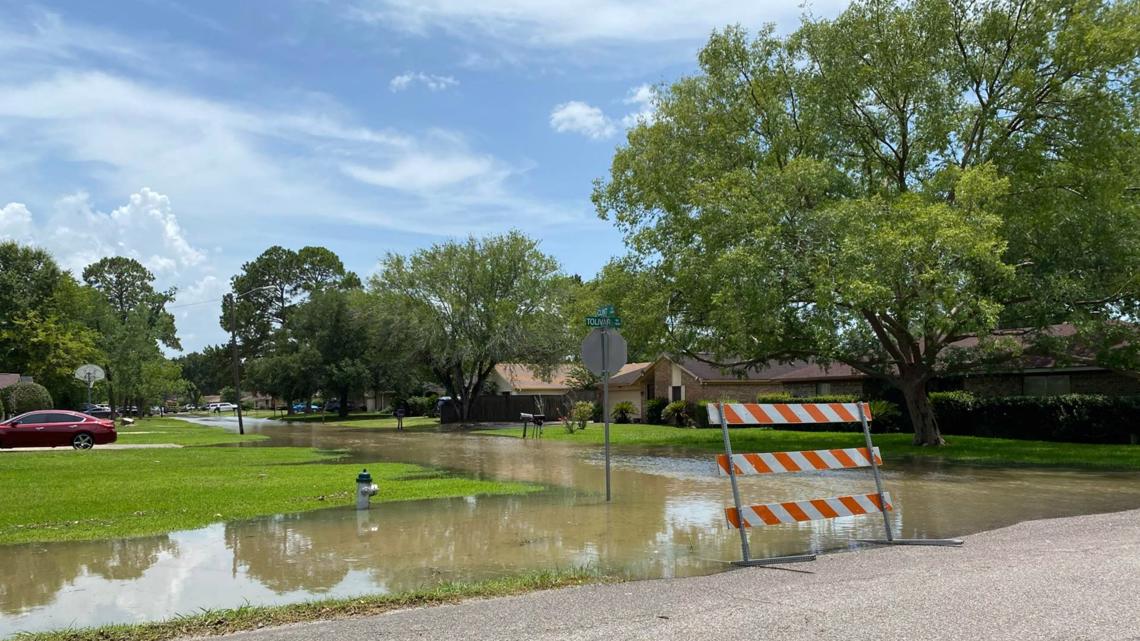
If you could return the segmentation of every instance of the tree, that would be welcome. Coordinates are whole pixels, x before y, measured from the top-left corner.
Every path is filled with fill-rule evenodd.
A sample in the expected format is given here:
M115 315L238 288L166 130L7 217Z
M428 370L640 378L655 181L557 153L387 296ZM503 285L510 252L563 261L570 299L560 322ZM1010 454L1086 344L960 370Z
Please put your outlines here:
M331 287L359 285L359 277L346 270L337 255L324 247L305 247L297 252L280 246L271 246L253 261L242 264L241 273L230 279L233 292L240 294L251 292L239 300L235 312L238 332L244 352L253 355L269 350L273 332L286 328L295 307L303 302L310 294ZM222 327L229 331L231 323L228 310L224 308L220 320Z
M80 321L86 314L87 301L79 286L71 275L59 268L49 254L42 250L7 242L0 244L0 317L0 361L5 367L30 376L47 387L62 406L76 405L82 395L80 386L72 375L78 366L96 359L98 351L96 347L97 335Z
M382 274L371 279L371 290L408 325L407 351L443 385L458 409L461 420L468 420L473 405L495 365L503 361L524 363L548 370L574 350L565 331L566 278L560 274L557 262L539 251L536 242L515 231L504 235L439 244L406 257L390 253L384 260Z
M100 334L100 347L105 359L102 364L106 374L108 394L113 412L121 403L133 399L136 404L145 403L143 396L147 368L157 361L166 360L161 351L161 345L174 349L180 349L173 315L165 308L173 300L176 290L159 291L154 288L154 275L135 259L118 256L101 259L83 270L83 279L89 288L90 305L87 323Z
M680 350L713 350L722 364L738 367L794 357L843 363L900 388L914 422L916 444L943 443L926 395L926 384L937 374L1002 357L1001 341L989 338L996 327L1026 327L1037 332L1078 313L1114 321L1136 311L1140 249L1136 58L1140 45L1140 4L1072 0L1018 1L860 0L833 20L809 20L785 39L766 29L750 41L739 27L715 33L700 54L701 73L657 92L657 117L630 130L627 145L616 152L609 180L596 185L594 199L601 216L614 219L637 257L669 293L669 341ZM978 350L949 349L971 334L983 338Z
M317 381L327 400L333 396L339 400L338 414L342 417L347 415L349 394L353 391L361 389L368 383L370 372L365 360L364 344L368 329L364 323L365 317L351 301L353 292L336 289L315 292L305 304L298 308L293 331L300 342L307 346L316 357L316 375Z

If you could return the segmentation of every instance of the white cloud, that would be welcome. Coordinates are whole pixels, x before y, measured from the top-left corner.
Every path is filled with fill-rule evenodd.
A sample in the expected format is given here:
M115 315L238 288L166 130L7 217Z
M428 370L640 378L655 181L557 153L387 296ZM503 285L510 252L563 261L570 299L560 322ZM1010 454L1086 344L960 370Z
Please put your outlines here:
M497 41L518 43L528 46L568 46L585 43L606 43L633 44L704 40L713 29L737 23L752 27L771 22L787 25L795 22L802 10L802 0L775 0L768 2L741 2L737 0L626 0L620 3L609 0L480 0L358 0L349 12L350 18L423 35L433 28L473 39L489 37ZM847 4L846 0L819 0L811 7L816 12L829 13Z
M0 209L0 241L15 241L25 243L31 241L33 228L31 214L25 204L13 202L6 205Z
M392 92L397 92L402 91L408 88L414 83L418 83L423 85L430 90L434 92L444 90L458 85L460 83L454 77L429 74L421 72L412 72L410 71L393 77L389 83L389 87Z
M594 139L601 139L610 137L615 133L616 129L612 121L598 108L580 101L570 101L556 106L550 114L550 125L555 131L578 133Z
M637 110L622 117L622 125L628 128L635 126L641 122L652 123L655 117L654 92L653 87L647 84L643 84L630 90L629 94L622 103L635 105Z
M167 197L146 187L130 196L127 203L107 213L94 209L87 194L80 193L64 197L57 201L54 212L43 218L34 217L24 205L12 202L0 210L0 236L7 235L10 220L16 221L15 229L23 228L22 233L11 235L15 239L42 247L50 251L61 265L78 273L86 266L104 257L119 255L134 258L160 277L172 279L203 263L205 255L188 241Z
M435 155L420 153L404 155L391 164L382 168L372 168L356 164L346 164L342 168L345 173L362 182L391 189L415 192L453 186L476 178L487 177L495 172L495 163L491 157L461 154L449 155Z

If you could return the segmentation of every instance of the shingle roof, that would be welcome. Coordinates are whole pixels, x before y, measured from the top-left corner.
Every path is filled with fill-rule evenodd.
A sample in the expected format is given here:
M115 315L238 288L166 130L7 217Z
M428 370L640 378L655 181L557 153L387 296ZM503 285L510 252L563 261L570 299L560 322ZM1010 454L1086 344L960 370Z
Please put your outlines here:
M19 382L21 378L20 374L10 373L0 373L0 388L6 387Z
M629 385L635 383L648 368L653 365L653 362L641 362L639 363L629 363L624 366L614 375L610 379L611 385Z
M515 390L569 390L568 377L571 370L571 365L559 365L552 370L550 380L545 380L529 366L521 364L509 363L500 363L495 368L498 374L508 381Z
M865 375L846 365L836 363L826 368L820 365L800 360L789 363L771 362L763 366L739 370L723 370L717 366L692 357L679 357L672 360L703 382L724 382L747 381L751 382L772 381L786 382L816 380L864 378Z

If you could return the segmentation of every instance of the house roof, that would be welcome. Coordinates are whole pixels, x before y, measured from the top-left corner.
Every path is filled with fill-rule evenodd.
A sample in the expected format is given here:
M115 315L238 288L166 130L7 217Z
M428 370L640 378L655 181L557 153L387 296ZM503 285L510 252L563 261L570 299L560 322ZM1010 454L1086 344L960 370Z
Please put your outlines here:
M636 383L647 369L655 363L652 362L641 362L637 363L629 363L624 366L610 378L610 385L630 385Z
M11 373L0 373L0 389L14 384L20 382L21 378L21 374Z
M508 381L514 390L569 390L568 378L571 370L571 365L560 365L553 368L549 380L545 380L532 368L526 365L511 363L496 364L495 369L499 376Z

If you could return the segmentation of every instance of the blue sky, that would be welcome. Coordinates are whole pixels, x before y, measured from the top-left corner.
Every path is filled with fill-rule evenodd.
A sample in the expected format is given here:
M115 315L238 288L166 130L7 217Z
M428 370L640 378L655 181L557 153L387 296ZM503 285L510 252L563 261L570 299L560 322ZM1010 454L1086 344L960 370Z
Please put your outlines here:
M606 175L612 154L630 124L651 115L650 87L695 71L695 54L712 29L736 22L753 29L769 21L787 31L801 13L800 3L702 0L548 2L516 0L272 0L242 2L206 0L0 3L0 236L45 247L74 272L104 255L133 255L156 273L161 286L179 288L177 316L184 347L194 349L226 339L217 324L217 302L238 268L270 245L326 245L364 277L387 251L407 252L452 238L518 229L534 237L570 272L590 277L611 257L625 253L619 233L596 216L589 201L592 180ZM831 16L841 2L815 2L812 12Z

